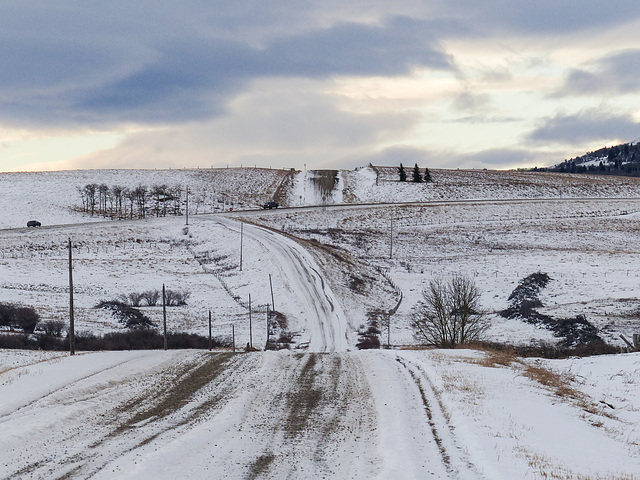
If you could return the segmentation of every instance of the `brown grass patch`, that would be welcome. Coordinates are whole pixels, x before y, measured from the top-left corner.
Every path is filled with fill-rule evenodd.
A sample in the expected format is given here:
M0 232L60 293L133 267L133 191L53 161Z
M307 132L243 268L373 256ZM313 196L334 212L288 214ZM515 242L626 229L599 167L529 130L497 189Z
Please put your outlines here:
M526 460L529 466L534 472L538 474L537 478L556 480L636 480L640 478L634 474L605 474L604 476L597 474L594 476L587 474L582 474L574 472L561 465L555 464L547 457L539 453L531 451L523 447L516 447L516 454Z
M523 373L526 377L542 385L552 391L557 396L563 398L567 398L575 400L581 399L585 396L580 392L570 386L573 379L567 375L561 375L548 369L539 366L525 365Z

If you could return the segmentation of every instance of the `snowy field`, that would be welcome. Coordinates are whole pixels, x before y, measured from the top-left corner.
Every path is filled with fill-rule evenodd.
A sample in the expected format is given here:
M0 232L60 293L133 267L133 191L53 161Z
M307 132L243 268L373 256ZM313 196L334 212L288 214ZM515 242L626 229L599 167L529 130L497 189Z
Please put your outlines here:
M318 182L319 173L244 167L227 169L143 170L81 170L77 171L0 173L0 192L3 207L0 213L0 228L18 228L26 226L27 221L34 219L46 226L104 220L99 216L83 215L77 211L82 205L81 189L91 184L132 189L141 186L149 188L162 185L181 190L183 205L186 201L186 188L190 189L190 212L197 213L259 208L266 201L275 200L286 206L320 205L350 203L422 202L429 201L483 199L562 198L640 198L640 180L636 178L545 173L466 170L431 170L434 182L427 184L401 183L397 181L397 169L390 167L365 167L354 170L337 171L334 181Z
M544 314L565 318L583 314L607 342L621 346L620 334L640 333L639 257L640 185L636 179L485 171L433 171L434 185L398 184L393 168L364 168L328 177L315 173L244 169L184 171L68 172L0 175L4 206L0 221L0 302L36 307L43 320L68 320L68 238L73 244L76 330L100 333L126 330L109 312L94 308L99 302L163 287L189 293L186 305L167 309L169 330L208 334L207 315L212 312L215 336L230 341L233 325L237 345L265 346L267 308L274 308L286 319L294 340L290 352L260 352L242 355L190 351L85 353L72 357L51 352L0 351L0 478L336 478L640 479L640 358L637 353L562 360L523 359L496 352L423 350L357 351L358 331L374 310L392 311L389 339L394 347L412 348L411 311L429 280L465 273L478 284L491 324L487 339L517 345L559 341L548 329L499 316L520 279L534 272L546 272L552 279L540 295ZM207 192L207 181L217 193L206 193L198 215L153 218L109 221L70 210L79 187L88 182L131 185L165 182ZM258 205L273 198L289 206L321 205L263 211ZM143 306L141 310L160 326L162 308ZM41 229L18 228L31 218L43 221ZM216 201L233 193L234 207Z

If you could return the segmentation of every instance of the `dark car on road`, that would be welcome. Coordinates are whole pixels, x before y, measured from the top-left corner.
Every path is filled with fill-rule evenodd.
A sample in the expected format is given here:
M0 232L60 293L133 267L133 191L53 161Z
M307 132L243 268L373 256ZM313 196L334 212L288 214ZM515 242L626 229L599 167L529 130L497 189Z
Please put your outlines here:
M40 227L41 225L40 221L32 220L27 222L27 227Z
M269 201L271 202L268 202L263 205L263 209L267 209L278 208L280 204L274 201Z

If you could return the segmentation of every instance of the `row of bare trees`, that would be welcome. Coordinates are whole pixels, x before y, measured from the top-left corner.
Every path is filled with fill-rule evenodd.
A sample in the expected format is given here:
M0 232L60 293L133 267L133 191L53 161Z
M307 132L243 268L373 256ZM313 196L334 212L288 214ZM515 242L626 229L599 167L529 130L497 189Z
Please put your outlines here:
M101 215L114 218L144 218L149 214L155 213L158 217L163 211L166 215L166 208L160 208L160 199L165 200L170 196L170 190L166 185L152 187L152 189L142 185L131 189L117 185L109 187L108 185L92 183L78 189L82 200L82 211L91 215ZM148 205L152 198L152 192L157 192L156 198L157 202L154 213L149 211Z
M129 188L118 185L109 186L105 184L92 183L78 189L82 200L82 211L91 215L101 215L113 218L144 218L149 215L154 216L179 215L183 214L185 200L183 196L183 190L181 186L154 185L150 187L140 185L134 188Z
M82 202L82 211L92 216L99 215L111 218L143 218L151 216L183 215L186 209L187 191L182 186L154 185L150 187L142 185L132 188L125 187L118 185L109 186L105 184L90 183L78 189ZM189 210L196 214L210 205L212 211L234 205L228 193L196 191L189 190Z

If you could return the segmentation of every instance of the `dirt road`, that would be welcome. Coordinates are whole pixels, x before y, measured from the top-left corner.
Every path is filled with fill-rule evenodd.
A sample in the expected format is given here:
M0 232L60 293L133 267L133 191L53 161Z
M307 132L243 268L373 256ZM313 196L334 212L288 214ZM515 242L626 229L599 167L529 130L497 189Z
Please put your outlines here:
M276 233L271 230L254 225L246 224L243 229L243 234L248 238L261 243L266 247L271 257L276 260L283 273L289 280L292 287L292 293L303 307L306 327L310 339L308 349L314 352L342 352L347 350L347 322L339 301L324 278L320 267L310 253L303 247L292 239ZM240 231L240 222L215 216L203 218L223 225L234 230Z
M0 464L5 478L423 478L434 474L438 478L466 478L460 467L463 462L445 420L429 393L429 387L417 369L391 354L379 353L294 354L273 352L240 354L177 351L173 352L118 352L85 354L23 368L10 387L16 397L3 404L0 413Z

